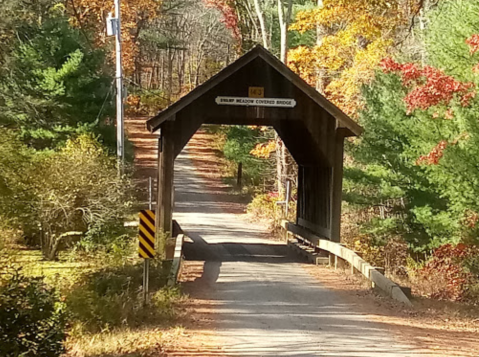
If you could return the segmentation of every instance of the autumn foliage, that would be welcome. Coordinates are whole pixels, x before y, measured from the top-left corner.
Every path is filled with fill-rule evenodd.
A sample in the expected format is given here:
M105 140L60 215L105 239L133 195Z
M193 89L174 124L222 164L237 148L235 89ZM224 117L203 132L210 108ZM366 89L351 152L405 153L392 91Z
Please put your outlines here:
M239 21L237 13L233 1L229 0L204 0L205 4L209 7L215 8L219 10L222 16L221 22L232 32L233 38L241 44L242 35L239 26Z
M123 67L126 73L131 73L135 66L135 62L139 56L138 37L141 30L149 21L159 16L160 12L161 1L155 0L121 0L122 50ZM93 30L95 37L96 46L101 46L106 40L106 34L105 25L107 16L110 12L114 14L114 5L113 1L92 0L70 0L68 3L71 16L71 22L85 31Z
M260 143L256 145L254 149L250 151L250 154L256 157L265 159L270 158L272 151L273 153L276 149L276 142L273 140L271 140L266 143Z
M429 66L422 68L413 63L399 64L389 57L381 61L381 67L385 73L395 73L401 76L404 85L408 88L412 89L404 99L409 113L417 109L425 110L433 106L440 105L449 105L454 96L458 96L463 106L468 106L470 101L476 95L475 84L471 82L462 82L451 76L446 75L444 72L436 68Z
M354 116L361 107L360 92L361 85L368 83L374 78L374 69L386 55L393 42L394 30L405 22L400 2L394 2L361 0L341 1L325 0L322 7L317 7L311 10L301 11L297 14L296 22L292 24L291 29L304 33L308 31L317 31L317 43L313 46L300 46L290 51L289 58L289 66L311 85L315 86L326 95L326 97L348 114Z
M476 96L475 84L472 82L462 82L456 79L452 76L447 75L439 69L429 66L421 67L414 63L407 63L401 64L388 57L382 60L380 66L385 74L394 73L401 77L403 85L409 90L408 94L403 98L407 108L408 115L415 110L426 110L432 107L441 106L448 107L453 99L457 97L462 107L467 107L472 99ZM437 165L444 154L444 151L449 143L445 140L441 140L427 155L423 155L418 158L416 164ZM443 118L451 121L454 117L453 108L448 108L444 113ZM434 120L439 117L437 110L433 115ZM465 41L470 45L474 43L472 39ZM475 51L473 46L471 52Z
M477 276L466 267L471 263L474 264L474 260L479 254L479 247L461 243L456 245L450 244L446 244L434 250L432 257L424 267L419 270L419 274L423 279L428 280L436 284L430 293L430 297L459 301L468 298L468 287L473 284L477 280Z

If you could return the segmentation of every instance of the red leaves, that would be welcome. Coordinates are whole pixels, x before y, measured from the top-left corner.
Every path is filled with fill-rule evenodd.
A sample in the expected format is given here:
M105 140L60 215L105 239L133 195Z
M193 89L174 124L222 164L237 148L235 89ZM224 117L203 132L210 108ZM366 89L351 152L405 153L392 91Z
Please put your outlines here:
M476 246L460 243L455 246L451 244L447 244L440 247L435 250L432 257L424 267L419 271L425 279L435 283L435 290L430 296L441 299L458 300L464 300L469 286L475 277L470 273L465 271L463 264L466 259L474 257L479 254L479 250Z
M428 153L430 154L420 156L418 160L416 162L417 165L423 164L430 165L437 165L444 154L443 152L446 147L450 144L446 141L444 140L440 142Z
M382 60L381 65L384 73L395 73L401 76L403 83L406 87L413 87L412 91L404 98L409 113L417 109L425 110L433 106L441 104L448 105L454 97L454 95L460 95L461 105L465 106L469 105L470 100L475 97L475 85L470 82L460 82L453 77L447 75L442 71L429 65L421 69L417 65L412 63L400 64L389 58Z
M478 51L479 51L479 34L474 34L476 35L473 35L464 42L469 45L470 49L470 53L473 54Z
M234 38L240 42L242 38L241 33L239 27L239 20L232 1L226 0L204 0L205 4L209 7L213 7L219 10L224 18L220 21L225 24L225 27L231 30Z
M418 68L416 64L412 63L401 64L396 62L391 58L386 58L381 61L380 65L382 68L384 73L395 73L400 75L402 79L404 85L407 86L411 84L411 82L418 80L422 75L422 70Z
M386 58L380 64L384 73L394 73L400 76L405 87L413 89L405 96L404 101L407 107L408 114L417 109L425 110L431 107L441 104L448 106L455 96L459 96L461 105L465 107L469 105L471 100L476 96L475 85L471 82L462 82L455 79L454 77L446 75L443 71L433 67L427 66L420 68L414 63L410 63L400 64L390 58ZM450 143L442 139L427 155L422 155L417 159L416 164L437 165L444 154L445 148L449 145L454 145L457 141ZM452 120L454 116L453 108L448 108L444 113L444 119ZM435 119L439 117L439 112L434 112L431 117ZM479 46L479 35L476 39Z

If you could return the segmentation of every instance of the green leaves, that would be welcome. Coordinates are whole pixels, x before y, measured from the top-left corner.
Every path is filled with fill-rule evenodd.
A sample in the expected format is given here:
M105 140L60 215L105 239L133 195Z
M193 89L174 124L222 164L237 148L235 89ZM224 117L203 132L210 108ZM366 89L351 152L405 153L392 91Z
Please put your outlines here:
M8 70L0 70L0 123L23 129L23 139L37 148L51 148L61 143L57 139L58 127L69 128L71 133L85 123L94 123L112 113L113 104L109 96L112 79L104 67L105 55L102 49L92 49L86 41L84 35L70 25L66 16L56 10L45 14L42 22L29 24L26 29L20 29L16 38L5 51L8 55ZM28 134L39 130L45 131L43 137ZM49 136L48 131L52 132Z
M46 286L42 278L27 278L18 271L13 271L0 276L0 355L7 357L59 357L64 351L63 341L66 337L65 328L66 321L63 305L59 300L55 290Z

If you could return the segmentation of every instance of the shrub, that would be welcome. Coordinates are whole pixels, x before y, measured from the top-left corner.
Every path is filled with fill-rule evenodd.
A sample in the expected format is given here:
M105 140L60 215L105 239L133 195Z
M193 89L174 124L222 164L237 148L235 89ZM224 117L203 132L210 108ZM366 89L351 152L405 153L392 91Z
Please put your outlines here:
M431 289L427 294L433 298L459 301L477 298L476 291L479 284L478 265L479 247L461 243L456 245L450 244L446 244L434 250L432 257L418 271L419 278L430 284Z
M164 263L156 261L150 261L150 282L149 287L152 294L151 303L146 309L143 304L142 293L142 280L143 264L130 264L118 267L108 268L84 275L80 281L69 293L66 301L69 312L80 330L97 331L108 328L123 326L139 326L143 324L160 320L167 321L174 316L173 304L178 295L178 291L164 288L166 284L168 268Z
M1 277L0 284L0 355L6 357L53 357L60 356L64 351L63 343L65 339L65 314L63 308L54 289L47 287L42 278L28 278L21 274L17 269Z
M362 258L372 265L379 267L385 267L384 252L384 247L377 244L371 236L367 235L359 235L354 241L354 248Z
M42 229L41 244L45 259L55 259L62 240L72 236L83 236L98 226L107 227L114 227L122 222L132 203L132 184L127 178L118 176L116 160L108 156L101 144L91 135L82 135L74 139L70 139L61 151L52 155L41 162L37 168L37 178L32 184L35 195L37 199L34 215ZM105 243L104 239L99 242Z
M250 215L259 219L270 221L270 223L273 227L279 225L281 218L281 213L280 208L275 204L279 201L279 197L274 193L268 193L264 194L260 194L256 195L248 206L247 211Z
M28 149L12 131L0 129L0 158L0 215L2 222L7 222L11 228L23 231L29 245L40 245L45 258L51 260L56 259L58 251L62 245L85 235L102 245L106 243L105 239L116 239L114 234L123 235L124 231L117 227L122 223L132 204L133 185L127 176L119 177L115 159L109 156L105 148L90 134L83 134L67 141L65 147L58 151L36 153ZM105 227L113 234L98 236Z

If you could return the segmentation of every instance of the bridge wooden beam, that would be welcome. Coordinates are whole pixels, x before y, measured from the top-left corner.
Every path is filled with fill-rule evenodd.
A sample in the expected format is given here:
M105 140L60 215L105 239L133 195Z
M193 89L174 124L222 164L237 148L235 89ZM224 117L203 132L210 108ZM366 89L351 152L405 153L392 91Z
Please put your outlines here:
M340 233L341 223L342 190L343 172L344 146L344 133L342 129L336 129L335 147L333 172L331 192L331 221L330 225L331 229L331 240L335 242L340 242L341 232Z
M166 241L172 234L173 193L174 165L174 121L165 121L161 128L161 135L159 139L158 157L157 198L156 219L158 250L160 257L164 259L166 250Z

